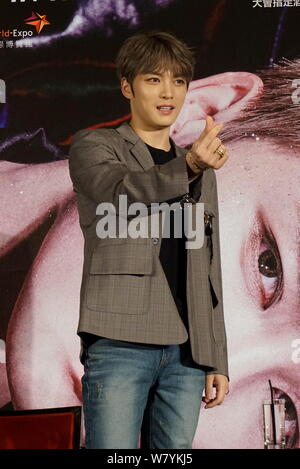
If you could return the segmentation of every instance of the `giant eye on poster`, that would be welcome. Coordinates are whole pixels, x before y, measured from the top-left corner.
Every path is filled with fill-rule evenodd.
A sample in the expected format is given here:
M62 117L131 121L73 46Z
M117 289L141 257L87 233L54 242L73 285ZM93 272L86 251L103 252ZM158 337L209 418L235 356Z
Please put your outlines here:
M300 199L300 2L296 0L119 0L2 0L0 7L0 259L0 412L82 406L81 447L102 447L122 440L127 447L218 449L300 448L299 422L300 412L300 279L299 203ZM186 228L183 218L188 217L203 231L196 249L185 248L184 237L150 233L150 204L179 201L169 219L173 228ZM102 440L104 421L106 434L113 433L118 440ZM143 439L143 428L153 428L153 436ZM130 209L117 205L125 195ZM182 210L185 201L191 210ZM154 219L160 226L161 214Z

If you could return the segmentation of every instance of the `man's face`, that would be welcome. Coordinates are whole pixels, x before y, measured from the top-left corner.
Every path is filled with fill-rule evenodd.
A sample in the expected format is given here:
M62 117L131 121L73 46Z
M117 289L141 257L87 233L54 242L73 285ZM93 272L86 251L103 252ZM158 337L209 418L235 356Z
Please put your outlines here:
M182 107L187 91L187 83L185 78L181 76L174 76L173 72L168 70L159 74L155 73L139 74L134 78L131 91L129 95L132 115L135 122L142 130L161 129L171 126L175 121ZM157 109L162 105L172 105L173 109L169 112ZM134 96L132 92L133 88Z

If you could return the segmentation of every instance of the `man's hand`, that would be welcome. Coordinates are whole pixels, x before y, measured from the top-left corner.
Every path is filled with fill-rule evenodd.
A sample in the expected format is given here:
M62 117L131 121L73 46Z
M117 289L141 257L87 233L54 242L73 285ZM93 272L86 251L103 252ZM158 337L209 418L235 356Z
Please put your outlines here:
M219 169L225 162L229 156L228 152L225 146L217 136L217 135L224 125L223 123L216 125L212 117L208 115L206 118L206 126L198 139L194 143L188 155L192 160L194 164L203 170L209 168Z
M201 399L208 404L204 407L205 409L213 407L216 405L220 405L223 402L225 394L228 394L229 390L228 380L226 376L221 374L206 374L205 395L206 396ZM213 387L217 388L216 389L216 395L213 399Z

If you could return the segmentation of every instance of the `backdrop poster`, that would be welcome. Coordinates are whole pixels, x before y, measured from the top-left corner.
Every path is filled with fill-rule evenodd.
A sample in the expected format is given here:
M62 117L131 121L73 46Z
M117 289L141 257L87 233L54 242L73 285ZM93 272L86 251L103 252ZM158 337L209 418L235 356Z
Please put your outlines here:
M195 49L197 60L195 74L184 105L171 130L171 135L179 146L189 147L204 128L205 115L209 114L225 125L220 135L230 152L230 160L216 173L218 185L225 318L229 353L230 391L222 405L206 410L201 408L194 448L263 448L262 400L269 397L268 379L272 381L274 396L286 398L287 448L299 448L300 377L299 270L300 130L300 42L299 34L300 0L117 0L0 0L0 212L1 216L0 249L0 286L1 298L0 321L0 408L5 409L25 409L81 405L81 379L83 368L79 360L80 342L76 333L79 307L79 295L83 257L83 242L73 190L68 171L68 150L74 133L81 128L113 127L130 118L129 102L121 95L113 61L124 39L138 30L153 28L172 32Z

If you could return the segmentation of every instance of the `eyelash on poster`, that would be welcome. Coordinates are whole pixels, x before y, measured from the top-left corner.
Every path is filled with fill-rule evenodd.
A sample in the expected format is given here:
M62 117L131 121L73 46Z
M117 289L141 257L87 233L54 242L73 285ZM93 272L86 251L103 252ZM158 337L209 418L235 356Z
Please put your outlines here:
M277 275L275 283L275 291L269 299L266 299L262 306L264 310L268 309L275 301L279 301L281 299L283 292L283 275L282 264L280 255L275 238L272 232L272 230L265 225L261 217L259 217L259 227L258 225L259 233L259 242L258 249L256 252L256 264L258 272L258 277L265 276L259 272L258 263L259 257L261 253L266 250L261 250L261 246L264 244L269 247L276 260L277 270L278 275ZM262 293L265 297L264 291L262 286ZM262 282L260 278L260 285Z

